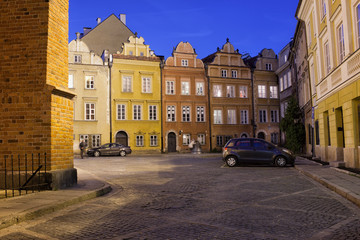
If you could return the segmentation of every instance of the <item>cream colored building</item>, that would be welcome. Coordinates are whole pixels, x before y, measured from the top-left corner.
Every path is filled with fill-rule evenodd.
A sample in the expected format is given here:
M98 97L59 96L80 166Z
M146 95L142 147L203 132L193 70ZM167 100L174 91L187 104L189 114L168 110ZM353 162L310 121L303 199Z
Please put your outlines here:
M78 34L77 38L69 43L69 77L68 88L73 91L77 95L74 99L74 152L79 154L79 144L82 139L84 139L88 147L96 147L102 144L109 142L110 138L109 111L109 69L106 63L106 66L101 57L90 51L87 45L80 39L80 35Z
M296 17L304 21L306 26L308 58L310 72L312 100L315 111L314 117L315 123L316 155L320 157L324 161L340 163L344 164L348 167L359 168L359 153L360 119L359 121L360 107L360 30L360 0L303 0L299 2Z

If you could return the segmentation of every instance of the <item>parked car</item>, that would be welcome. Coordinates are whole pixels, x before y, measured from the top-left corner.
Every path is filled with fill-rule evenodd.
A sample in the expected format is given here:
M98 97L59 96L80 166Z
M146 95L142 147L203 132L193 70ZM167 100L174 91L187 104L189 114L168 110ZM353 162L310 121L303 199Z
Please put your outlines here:
M87 155L90 156L94 156L96 157L108 155L115 155L126 156L126 155L131 153L132 151L130 147L129 146L125 146L121 144L113 143L108 143L99 147L87 149Z
M229 140L223 148L223 160L229 167L233 167L240 163L268 163L273 164L279 167L284 167L288 164L294 166L295 162L295 156L290 150L283 148L278 147L266 141L261 139L251 138L238 138Z

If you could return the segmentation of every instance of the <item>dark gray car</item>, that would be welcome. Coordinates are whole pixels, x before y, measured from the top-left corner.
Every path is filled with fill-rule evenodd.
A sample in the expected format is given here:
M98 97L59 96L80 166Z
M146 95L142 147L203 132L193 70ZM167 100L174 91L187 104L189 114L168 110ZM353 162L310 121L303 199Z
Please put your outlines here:
M87 150L87 155L91 156L100 157L98 156L115 155L126 156L126 155L131 153L132 151L130 147L129 146L125 146L121 144L113 143L108 143L96 148L92 148Z
M290 150L283 148L278 147L266 141L261 139L251 138L237 138L229 140L223 148L223 160L229 167L233 167L240 163L255 163L266 164L270 163L280 167L283 167L289 164L293 166L295 162L295 156Z

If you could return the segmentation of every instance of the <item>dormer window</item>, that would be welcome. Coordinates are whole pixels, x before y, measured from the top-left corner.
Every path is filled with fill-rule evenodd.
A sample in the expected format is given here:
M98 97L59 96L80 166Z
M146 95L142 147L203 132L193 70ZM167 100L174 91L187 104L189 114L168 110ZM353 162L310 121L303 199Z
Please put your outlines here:
M266 70L271 71L272 69L272 64L268 63L266 63Z
M82 61L82 56L80 55L75 55L74 58L74 62L77 63L81 63Z
M188 65L188 60L186 59L182 59L181 61L181 65L187 67Z

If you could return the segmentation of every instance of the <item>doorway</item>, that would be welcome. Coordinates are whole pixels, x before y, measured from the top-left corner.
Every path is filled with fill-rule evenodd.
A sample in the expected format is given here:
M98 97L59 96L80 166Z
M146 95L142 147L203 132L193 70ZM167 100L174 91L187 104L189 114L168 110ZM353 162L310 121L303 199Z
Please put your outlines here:
M264 132L259 132L257 136L257 138L262 139L266 140L265 139L265 135Z
M176 152L176 134L172 132L171 131L168 135L168 152Z
M116 135L116 143L121 144L127 146L128 146L128 137L127 133L123 131L119 131Z

